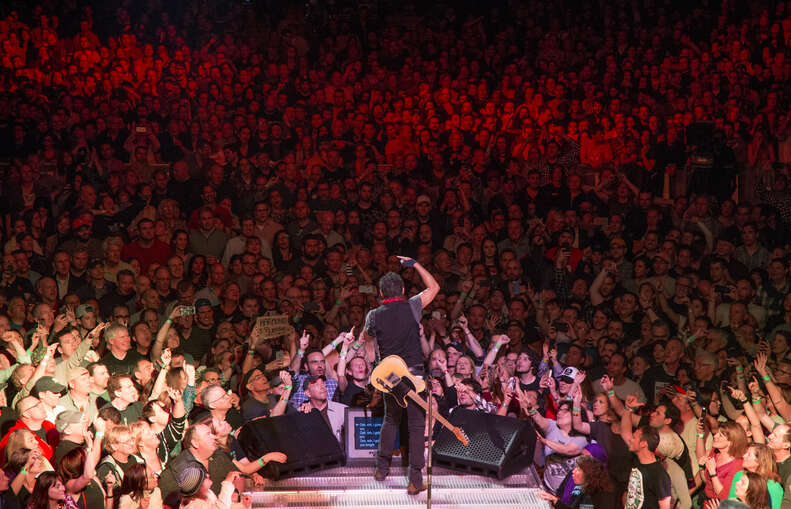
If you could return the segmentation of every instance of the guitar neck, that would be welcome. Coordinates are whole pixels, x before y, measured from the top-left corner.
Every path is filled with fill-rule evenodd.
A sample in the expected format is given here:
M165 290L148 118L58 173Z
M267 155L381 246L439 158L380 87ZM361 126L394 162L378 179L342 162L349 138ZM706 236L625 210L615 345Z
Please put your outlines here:
M413 391L411 389L407 395L423 409L428 412L428 403ZM455 428L447 419L442 416L440 412L436 411L432 413L432 417L442 424L442 425L450 430L454 430Z

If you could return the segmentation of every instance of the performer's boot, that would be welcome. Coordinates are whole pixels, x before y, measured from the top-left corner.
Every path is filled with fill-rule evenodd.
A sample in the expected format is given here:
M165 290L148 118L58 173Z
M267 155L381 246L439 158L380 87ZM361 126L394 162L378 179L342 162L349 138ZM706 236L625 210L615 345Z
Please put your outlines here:
M407 493L410 495L416 495L420 493L421 492L426 490L426 485L422 483L421 484L420 486L415 486L414 484L410 483L407 489Z

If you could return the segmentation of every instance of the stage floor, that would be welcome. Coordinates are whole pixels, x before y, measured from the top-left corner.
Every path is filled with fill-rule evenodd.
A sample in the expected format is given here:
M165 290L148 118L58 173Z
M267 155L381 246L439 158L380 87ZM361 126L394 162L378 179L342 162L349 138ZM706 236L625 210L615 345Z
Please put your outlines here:
M268 482L262 490L249 492L253 500L254 507L281 507L294 509L341 508L412 508L426 505L426 491L414 497L406 494L406 468L394 467L385 482L378 482L373 479L373 464L358 464L316 472L310 475ZM535 496L541 482L532 466L519 473L502 480L443 469L435 467L433 471L432 507L439 509L463 508L492 509L508 508L549 509L549 505Z

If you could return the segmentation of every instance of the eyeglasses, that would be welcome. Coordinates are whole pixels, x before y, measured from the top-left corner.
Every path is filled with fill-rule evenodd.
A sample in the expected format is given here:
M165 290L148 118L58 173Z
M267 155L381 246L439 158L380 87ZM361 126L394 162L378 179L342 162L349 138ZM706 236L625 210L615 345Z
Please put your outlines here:
M20 415L24 414L32 409L37 407L43 403L39 400L38 402L34 404L23 410L20 410L19 413Z

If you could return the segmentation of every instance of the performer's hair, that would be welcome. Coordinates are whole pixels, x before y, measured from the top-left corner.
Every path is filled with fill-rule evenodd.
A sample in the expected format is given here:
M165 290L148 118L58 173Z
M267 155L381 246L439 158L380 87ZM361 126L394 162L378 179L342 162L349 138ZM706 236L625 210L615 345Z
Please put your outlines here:
M388 272L379 279L379 288L382 295L385 299L389 298L402 297L404 290L404 282L400 275L393 272Z

